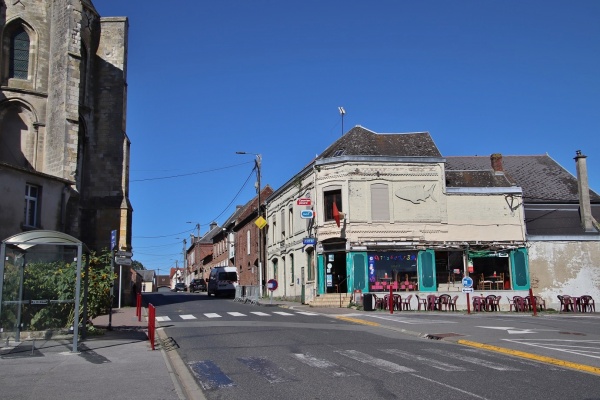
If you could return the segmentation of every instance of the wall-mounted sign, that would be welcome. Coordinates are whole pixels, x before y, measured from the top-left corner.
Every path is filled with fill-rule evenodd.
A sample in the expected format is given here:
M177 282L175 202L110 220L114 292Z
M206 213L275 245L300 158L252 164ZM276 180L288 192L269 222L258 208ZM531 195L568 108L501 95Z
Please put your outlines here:
M306 245L315 245L316 243L316 238L303 238L303 244Z
M302 206L310 206L311 204L311 199L309 198L301 198L297 199L297 205Z
M312 219L314 216L314 212L311 210L302 210L301 213L301 218L306 219Z

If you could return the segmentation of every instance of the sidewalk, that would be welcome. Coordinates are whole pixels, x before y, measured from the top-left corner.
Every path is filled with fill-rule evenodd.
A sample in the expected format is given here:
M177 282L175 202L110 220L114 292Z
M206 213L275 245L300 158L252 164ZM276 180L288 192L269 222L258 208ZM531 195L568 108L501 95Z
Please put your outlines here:
M184 398L163 351L159 350L152 351L146 332L147 321L144 316L140 322L135 315L135 306L113 310L111 331L106 331L104 335L90 336L79 342L78 353L72 353L72 340L53 339L49 340L22 340L19 344L11 341L0 343L0 386L3 398L15 400L36 398L48 400L79 399L145 399L178 400ZM109 319L107 314L93 320L95 327L108 327ZM141 311L145 316L145 308Z

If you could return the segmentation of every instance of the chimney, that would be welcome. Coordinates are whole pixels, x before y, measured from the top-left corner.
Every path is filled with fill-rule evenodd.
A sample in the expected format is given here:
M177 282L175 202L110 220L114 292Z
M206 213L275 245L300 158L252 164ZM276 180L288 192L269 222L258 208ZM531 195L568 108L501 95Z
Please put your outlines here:
M504 174L504 172L502 160L502 154L498 153L495 153L490 156L491 164L492 167L496 175Z
M581 150L577 150L575 158L577 175L579 200L579 205L581 224L585 232L595 232L592 221L591 207L589 191L589 187L587 169L586 156L581 153Z
M211 222L209 226L210 226L210 230L211 230L215 229L218 225L217 223L213 221L214 222Z

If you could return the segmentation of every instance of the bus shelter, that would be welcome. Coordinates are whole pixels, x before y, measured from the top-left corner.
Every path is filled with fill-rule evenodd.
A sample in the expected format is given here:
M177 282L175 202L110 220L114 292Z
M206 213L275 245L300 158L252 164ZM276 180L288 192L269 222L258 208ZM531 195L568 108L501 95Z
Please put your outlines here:
M73 343L71 352L77 352L78 346L82 268L83 253L89 254L87 247L79 240L62 232L43 230L34 230L17 234L2 241L0 249L0 335L8 338L13 334L15 342L21 342L21 336L26 332L29 336L60 331L70 334L72 325ZM84 295L83 316L86 320L86 304ZM83 327L85 333L85 323Z

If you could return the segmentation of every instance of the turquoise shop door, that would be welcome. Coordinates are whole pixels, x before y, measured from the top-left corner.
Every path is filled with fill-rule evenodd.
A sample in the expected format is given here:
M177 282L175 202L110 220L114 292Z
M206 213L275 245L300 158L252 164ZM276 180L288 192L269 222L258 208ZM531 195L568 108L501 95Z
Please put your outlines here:
M433 250L426 250L418 252L418 260L419 282L419 291L426 292L432 292L437 291L436 273L435 266L435 255Z
M520 248L515 250L510 253L511 269L511 274L512 286L514 290L527 290L530 288L530 284L528 266L528 252L526 248Z
M349 280L348 286L352 293L356 290L360 290L363 292L368 292L367 277L368 272L367 267L367 252L361 252L359 253L347 253L347 261Z
M320 253L317 257L317 274L318 290L318 294L324 294L325 292L325 276L324 259L324 255Z

